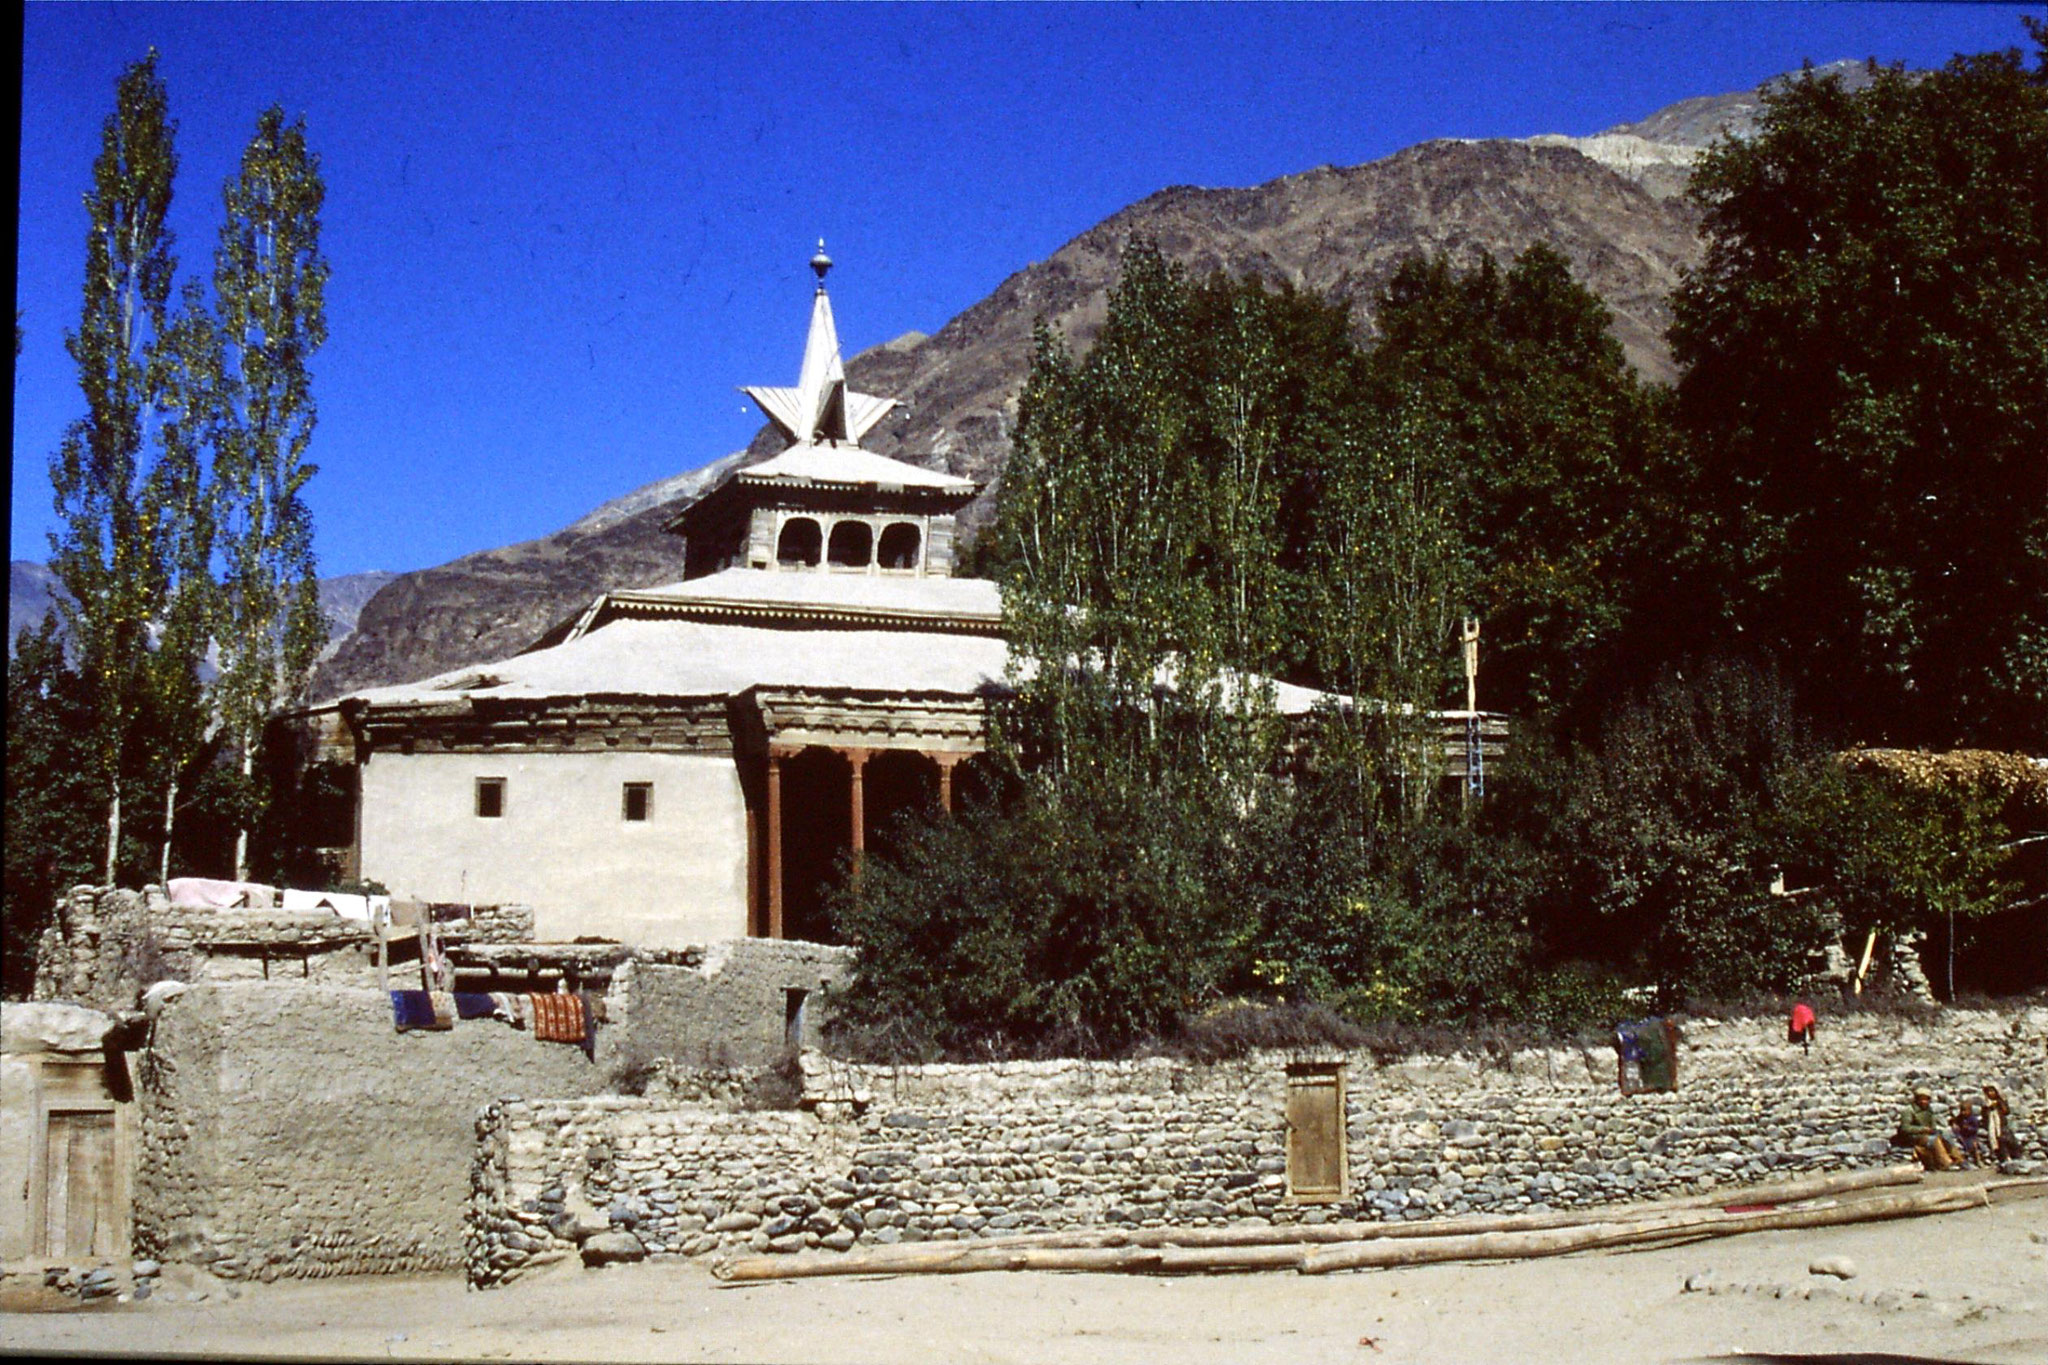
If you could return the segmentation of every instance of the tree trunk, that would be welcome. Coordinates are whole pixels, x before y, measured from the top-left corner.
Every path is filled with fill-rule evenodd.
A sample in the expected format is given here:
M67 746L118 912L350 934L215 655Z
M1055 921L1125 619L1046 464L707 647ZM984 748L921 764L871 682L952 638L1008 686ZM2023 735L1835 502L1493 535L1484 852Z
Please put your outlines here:
M249 832L246 814L238 823L235 847L235 880L245 882L249 880L248 854ZM240 769L245 813L247 808L247 796L253 773L253 746L246 734L240 747Z
M179 785L175 772L167 783L164 811L164 824L160 854L159 883L168 890L172 841L175 822L176 801Z
M112 781L109 797L104 872L104 885L116 886L118 869L117 864L121 822L121 790L119 778L117 774Z

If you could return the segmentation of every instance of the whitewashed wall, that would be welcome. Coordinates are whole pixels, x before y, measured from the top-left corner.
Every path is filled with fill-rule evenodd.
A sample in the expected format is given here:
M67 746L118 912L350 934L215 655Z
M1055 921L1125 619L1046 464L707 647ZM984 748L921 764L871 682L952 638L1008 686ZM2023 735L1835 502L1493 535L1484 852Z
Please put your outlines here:
M588 934L648 947L675 947L746 934L746 834L744 798L730 757L627 752L619 753L375 754L361 771L361 872L400 897L476 903L521 902L535 906L535 938L563 942ZM503 816L490 820L475 815L475 781L485 776L506 779ZM645 781L654 785L650 819L640 823L622 819L622 785Z

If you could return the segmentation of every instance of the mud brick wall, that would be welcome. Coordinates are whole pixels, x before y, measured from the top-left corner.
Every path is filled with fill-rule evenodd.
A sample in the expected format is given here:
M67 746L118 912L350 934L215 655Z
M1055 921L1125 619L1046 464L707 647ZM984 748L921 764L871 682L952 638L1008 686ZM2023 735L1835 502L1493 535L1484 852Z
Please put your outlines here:
M396 1033L389 999L376 991L273 982L195 984L164 1004L135 1069L139 1133L134 1189L136 1255L198 1264L227 1279L450 1270L461 1265L477 1111L488 1101L516 1094L587 1095L602 1087L603 1071L574 1046L544 1042L495 1020L464 1020L449 1031Z
M831 991L849 976L854 958L853 949L785 940L739 939L661 953L672 961L635 960L623 966L614 977L608 1007L623 1065L665 1058L696 1068L767 1066L789 1052L791 1024L787 1011L790 990L805 992L805 1003L794 1030L800 1046L816 1047Z
M1335 1204L1290 1204L1285 1187L1286 1054L1267 1054L1225 1064L1044 1062L885 1068L847 1066L807 1053L804 1110L761 1113L659 1098L547 1099L493 1104L478 1120L468 1244L471 1281L492 1284L569 1253L595 1231L631 1231L649 1255L699 1255L716 1250L786 1251L1088 1227L1418 1218L1594 1204L1899 1160L1888 1140L1910 1085L1929 1083L1942 1106L1992 1080L2013 1100L2030 1158L2042 1160L2048 1008L2017 1013L1951 1012L1931 1022L1825 1017L1811 1056L1786 1043L1781 1019L1688 1022L1676 1093L1620 1096L1611 1049L1526 1051L1505 1060L1415 1056L1382 1066L1363 1053L1346 1058L1350 1190Z

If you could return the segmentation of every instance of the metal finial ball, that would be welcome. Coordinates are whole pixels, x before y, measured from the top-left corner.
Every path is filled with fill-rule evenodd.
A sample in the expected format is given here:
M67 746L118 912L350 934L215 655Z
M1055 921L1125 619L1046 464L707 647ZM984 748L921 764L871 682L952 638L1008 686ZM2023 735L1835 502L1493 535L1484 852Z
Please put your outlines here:
M833 264L832 260L825 252L823 239L821 237L817 253L808 263L815 272L821 285L827 273Z

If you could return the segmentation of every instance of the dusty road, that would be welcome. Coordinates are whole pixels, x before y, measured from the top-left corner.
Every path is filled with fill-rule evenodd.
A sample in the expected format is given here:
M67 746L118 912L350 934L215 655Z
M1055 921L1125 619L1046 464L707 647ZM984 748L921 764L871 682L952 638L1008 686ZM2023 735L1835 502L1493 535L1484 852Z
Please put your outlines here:
M818 1280L725 1287L697 1264L639 1265L588 1272L568 1263L497 1291L471 1292L455 1277L284 1282L227 1290L172 1273L149 1302L39 1311L63 1302L34 1282L1 1295L0 1346L11 1352L314 1358L774 1362L1286 1362L1570 1362L1581 1365L1782 1357L2048 1363L2048 1198L1932 1218L1724 1239L1674 1248L1485 1265L1435 1266L1305 1277L1283 1272L1171 1278L1046 1273ZM1857 1274L1846 1282L1808 1273L1821 1256L1848 1256ZM1709 1290L1686 1291L1687 1278L1705 1274Z

